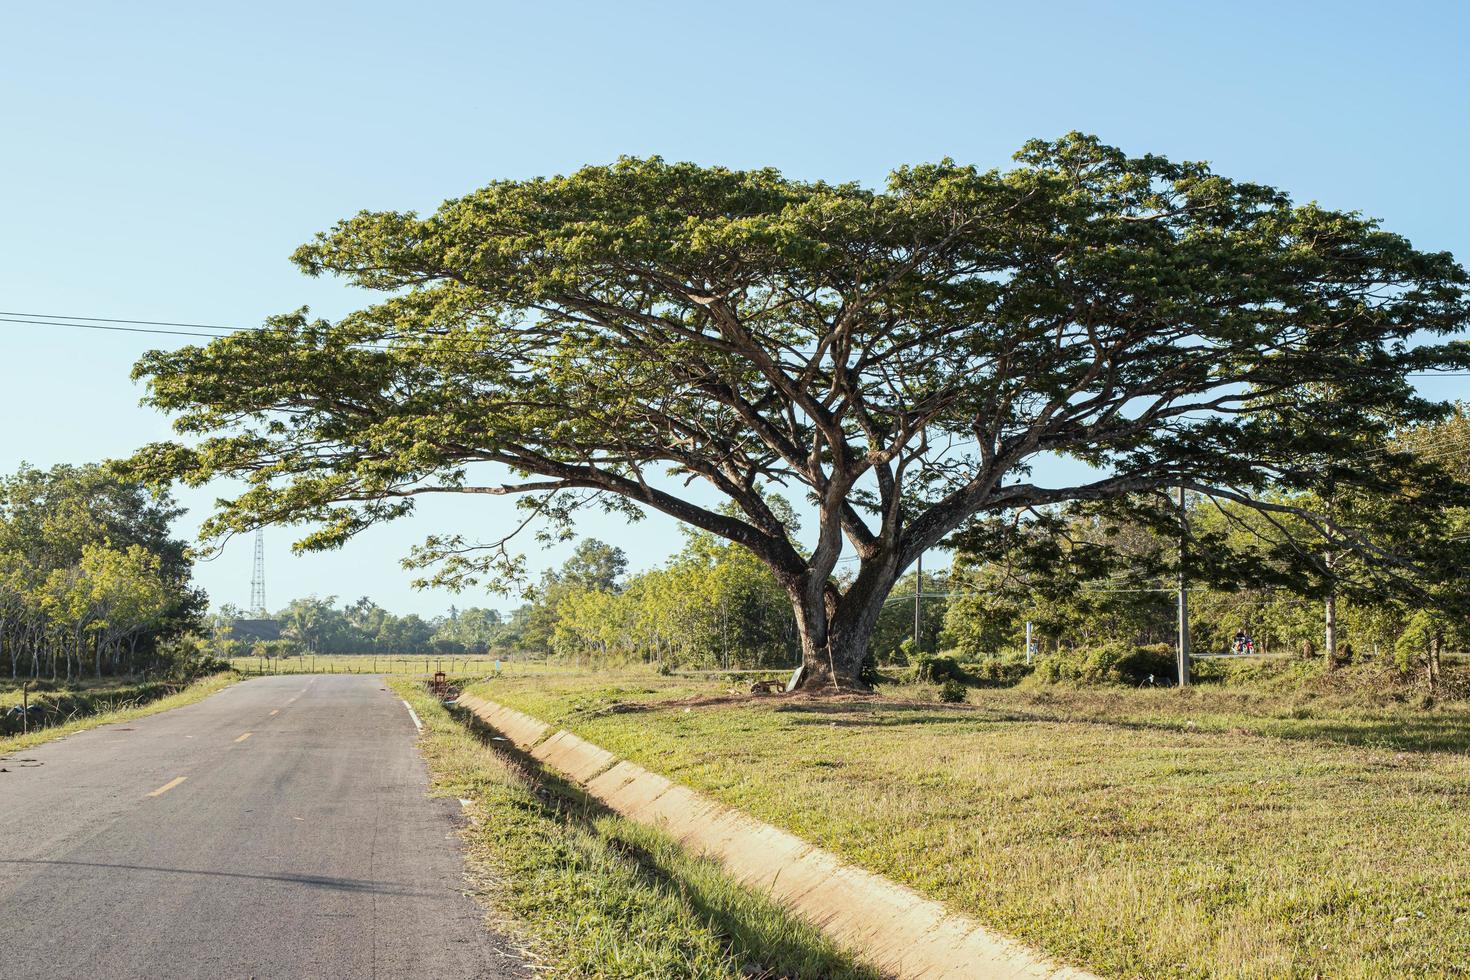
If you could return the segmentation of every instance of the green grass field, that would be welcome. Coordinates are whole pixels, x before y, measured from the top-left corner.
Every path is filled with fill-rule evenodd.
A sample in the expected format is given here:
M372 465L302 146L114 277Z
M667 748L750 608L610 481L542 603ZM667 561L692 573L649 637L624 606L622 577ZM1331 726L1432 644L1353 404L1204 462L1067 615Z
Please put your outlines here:
M1463 975L1470 967L1470 766L1470 712L1462 701L1424 708L1356 690L1351 678L1294 690L1200 686L1189 691L1057 688L971 691L972 705L925 704L933 688L899 687L876 699L699 698L731 689L724 683L630 673L504 677L475 686L475 692L576 731L616 753L713 795L914 888L1059 958L1113 977L1379 977Z
M229 661L231 668L248 676L283 673L378 673L390 675L413 676L431 675L439 671L462 677L481 677L491 675L496 671L497 658L492 655L400 655L396 654L324 655L319 656L307 654L273 659L254 657L236 657ZM552 669L539 662L501 657L500 670L509 675L523 675Z

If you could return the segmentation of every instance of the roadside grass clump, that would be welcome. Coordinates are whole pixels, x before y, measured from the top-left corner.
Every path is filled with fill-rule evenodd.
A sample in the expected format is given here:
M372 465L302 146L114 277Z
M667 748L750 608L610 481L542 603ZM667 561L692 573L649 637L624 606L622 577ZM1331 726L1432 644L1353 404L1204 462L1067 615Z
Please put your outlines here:
M200 678L186 685L149 682L139 685L118 684L110 682L70 689L65 687L40 696L57 700L48 703L69 706L67 714L58 722L25 734L12 734L0 738L0 755L28 748L84 730L130 720L193 703L238 681L239 675L228 670ZM0 693L0 705L19 705L21 696L18 690Z
M940 702L949 704L962 703L966 700L966 685L953 678L944 681L940 686L938 697Z
M1112 977L1456 977L1470 970L1470 778L1470 711L1462 701L1428 710L1358 700L1354 681L1331 681L1315 699L1311 717L1295 718L1299 694L1204 685L1187 690L1052 686L968 690L966 705L926 704L881 697L702 699L659 689L660 679L599 676L513 681L475 692L560 725L610 750L895 880L1068 963ZM602 711L571 716L564 706L590 697L606 705Z
M522 939L541 976L574 978L631 978L877 978L836 950L814 930L730 880L713 861L689 857L666 835L610 814L594 800L491 737L467 711L452 714L414 682L402 678L390 684L415 707L425 727L419 745L431 773L434 793L469 800L470 825L463 831L469 875L495 926Z

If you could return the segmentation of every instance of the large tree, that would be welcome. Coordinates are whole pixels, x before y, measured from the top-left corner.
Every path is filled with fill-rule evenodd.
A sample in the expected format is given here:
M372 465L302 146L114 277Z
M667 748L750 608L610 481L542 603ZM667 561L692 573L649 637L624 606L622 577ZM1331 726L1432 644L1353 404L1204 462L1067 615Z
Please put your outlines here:
M297 250L293 260L310 275L335 274L386 297L332 324L299 311L199 347L147 354L136 368L155 406L179 414L177 429L194 443L147 446L134 465L160 479L246 478L250 489L223 503L205 533L222 534L270 522L308 522L303 548L333 548L364 528L408 513L420 494L524 494L528 515L563 523L588 504L631 514L650 508L748 548L773 571L793 606L811 685L854 685L879 610L897 579L917 557L977 516L1063 501L1107 498L1176 486L1268 508L1267 487L1313 487L1320 475L1300 461L1383 437L1388 426L1435 415L1405 375L1470 364L1464 349L1432 341L1467 325L1466 273L1448 254L1424 253L1360 215L1293 203L1277 189L1223 178L1202 164L1129 156L1084 135L1025 145L1014 170L988 172L948 162L897 169L884 190L792 180L777 174L633 158L555 178L495 182L430 214L362 212ZM504 534L482 542L455 535L432 538L413 560L438 569L430 580L458 585L520 570ZM769 502L778 487L805 494L810 536L798 540ZM1077 479L1041 482L1032 468L1049 453L1082 461ZM833 570L846 549L859 560L843 586ZM1371 479L1369 465L1339 479Z

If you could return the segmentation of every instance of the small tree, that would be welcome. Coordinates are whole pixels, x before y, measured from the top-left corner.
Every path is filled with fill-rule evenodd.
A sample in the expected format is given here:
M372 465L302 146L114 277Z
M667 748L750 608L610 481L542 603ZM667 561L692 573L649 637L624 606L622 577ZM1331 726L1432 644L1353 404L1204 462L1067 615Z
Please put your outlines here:
M405 515L424 494L522 494L529 513L563 525L587 505L635 517L649 508L746 547L771 569L793 607L810 685L861 686L860 668L882 603L914 559L980 514L1179 487L1274 511L1292 507L1264 499L1266 487L1313 488L1321 477L1306 461L1381 437L1384 420L1434 416L1405 380L1407 372L1470 365L1470 350L1419 342L1466 326L1466 272L1447 254L1423 253L1359 215L1293 204L1282 192L1155 156L1131 157L1088 136L1028 143L1005 174L946 162L898 169L882 191L647 159L586 168L566 177L495 182L422 218L412 213L359 213L295 253L307 274L334 274L389 296L335 324L291 313L204 346L147 354L136 367L155 406L178 414L178 430L203 442L148 446L133 465L156 480L240 477L250 483L204 526L209 535L280 521L313 523L300 546L331 549L367 527ZM412 560L439 584L502 583L521 572L508 529L484 542L453 534L431 538ZM774 486L797 488L814 514L809 544L791 533L769 501ZM1031 475L1038 459L1058 454L1088 464L1075 479L1041 483ZM833 576L845 547L860 560L845 588Z

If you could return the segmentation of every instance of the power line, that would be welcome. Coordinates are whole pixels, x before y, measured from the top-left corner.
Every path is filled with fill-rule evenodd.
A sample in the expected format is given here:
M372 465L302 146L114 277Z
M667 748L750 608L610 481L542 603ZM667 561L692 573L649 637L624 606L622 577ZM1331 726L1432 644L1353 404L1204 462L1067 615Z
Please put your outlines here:
M262 332L269 328L173 321L0 311L0 322L40 325L176 336L194 336L213 339L240 332ZM1446 371L1412 372L1404 376L1413 378L1470 377L1470 371ZM179 327L219 331L224 333L200 333L158 329L142 329L146 327ZM388 349L387 345L364 342L352 342L350 346L378 349ZM106 326L112 324L127 326Z
M230 334L211 334L188 331L133 327L95 323L75 323L13 318L0 314L0 322L38 325L142 334L184 336L217 339L228 336Z
M243 329L260 329L201 323L130 319L37 313L31 313L0 311L0 316L13 317L42 318L48 320L59 320L174 327L185 327L215 330L236 331Z

